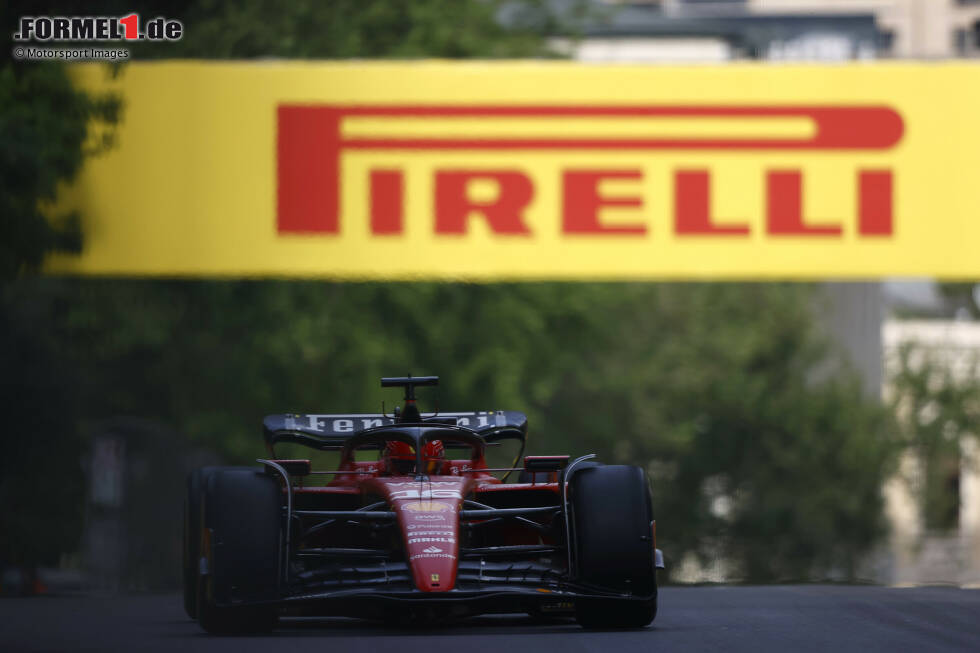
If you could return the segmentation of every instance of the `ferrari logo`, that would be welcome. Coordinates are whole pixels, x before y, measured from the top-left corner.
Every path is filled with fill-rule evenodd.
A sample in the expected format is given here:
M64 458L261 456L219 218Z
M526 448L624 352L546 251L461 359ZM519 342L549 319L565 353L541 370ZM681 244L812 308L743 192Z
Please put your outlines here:
M435 583L439 582L440 578L439 574L434 573L430 575L430 581L434 583Z

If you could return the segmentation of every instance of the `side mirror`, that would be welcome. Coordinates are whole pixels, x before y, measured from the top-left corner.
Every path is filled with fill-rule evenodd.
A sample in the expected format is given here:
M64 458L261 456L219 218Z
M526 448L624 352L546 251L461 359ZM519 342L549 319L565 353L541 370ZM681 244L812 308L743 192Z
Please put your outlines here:
M524 461L524 470L530 473L541 472L556 472L562 470L568 465L569 458L566 454L561 456L525 456Z
M311 472L311 461L304 459L277 459L269 461L279 465L291 476L308 476Z

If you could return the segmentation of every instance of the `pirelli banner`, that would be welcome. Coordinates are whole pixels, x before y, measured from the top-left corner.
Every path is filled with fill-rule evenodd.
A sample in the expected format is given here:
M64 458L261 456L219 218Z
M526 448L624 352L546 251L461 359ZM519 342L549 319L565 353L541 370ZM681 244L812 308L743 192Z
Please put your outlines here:
M88 274L193 276L289 276L362 279L797 279L929 275L948 278L980 276L980 64L751 65L671 67L580 65L566 62L242 63L132 63L113 81L99 65L80 65L73 72L80 86L119 91L126 105L116 149L91 161L61 203L82 212L87 243L82 255L56 257L51 271Z

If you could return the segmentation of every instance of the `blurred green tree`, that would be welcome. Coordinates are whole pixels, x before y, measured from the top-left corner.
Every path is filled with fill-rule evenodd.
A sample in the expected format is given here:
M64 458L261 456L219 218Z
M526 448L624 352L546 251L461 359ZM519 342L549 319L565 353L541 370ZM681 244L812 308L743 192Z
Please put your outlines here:
M77 215L51 215L49 208L61 184L71 181L87 156L92 156L111 143L112 126L119 118L120 103L116 97L86 95L73 87L63 66L46 63L17 63L4 56L0 61L0 370L4 371L0 392L4 400L4 455L0 461L0 504L9 507L0 518L0 563L19 565L29 570L34 564L55 564L61 554L75 549L82 520L85 495L81 459L83 450L74 415L75 386L72 375L55 356L50 341L41 337L33 321L42 299L27 297L14 302L13 279L39 269L48 251L78 251L82 240ZM14 32L12 7L3 7L0 24ZM38 492L37 478L58 478L58 483Z
M441 374L444 385L424 394L444 409L518 408L530 415L532 453L597 452L607 462L635 462L648 468L653 480L662 542L674 564L688 553L705 562L724 558L737 577L757 581L855 576L860 557L882 531L880 489L894 452L885 412L845 373L822 379L815 371L828 355L813 324L813 287L789 284L577 284L555 283L481 284L397 283L91 281L73 286L72 297L50 317L57 354L89 382L75 389L85 417L94 420L117 414L140 415L178 426L194 443L223 452L231 461L248 462L260 453L259 423L263 414L288 411L378 411L382 398L398 399L378 386L379 376L404 372ZM20 285L28 295L43 294L51 280Z
M940 295L946 300L948 313L954 314L961 313L974 319L980 318L980 284L973 282L942 282L937 285Z
M46 253L52 251L80 251L81 237L77 215L46 216L44 208L54 200L59 185L73 179L86 156L93 155L111 143L112 133L111 127L118 119L120 107L119 99L109 96L93 96L77 91L72 85L63 66L47 63L20 64L8 61L0 67L0 144L0 216L0 280L8 280L25 271L38 269Z
M38 564L57 564L60 554L75 551L83 520L85 493L82 465L83 445L77 434L75 407L77 381L55 356L47 340L38 338L32 324L23 317L33 307L13 302L4 287L0 287L0 376L0 395L3 399L3 454L0 458L0 502L5 508L0 514L0 569L6 564L30 568Z

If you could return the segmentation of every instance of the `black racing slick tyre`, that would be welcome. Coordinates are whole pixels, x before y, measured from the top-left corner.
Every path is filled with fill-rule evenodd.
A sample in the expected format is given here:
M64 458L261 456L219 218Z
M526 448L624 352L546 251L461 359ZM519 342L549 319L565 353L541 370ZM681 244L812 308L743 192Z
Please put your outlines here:
M226 469L216 471L208 476L204 485L202 523L207 532L202 539L206 544L207 573L200 577L198 585L197 618L203 629L210 633L235 634L268 631L275 627L278 617L279 582L281 575L283 504L283 494L278 479L254 469Z
M208 476L215 471L233 469L251 469L246 467L216 467L211 466L195 469L188 474L184 507L183 557L183 592L185 612L192 619L197 619L198 576L201 551L201 507L204 485Z
M196 469L188 474L184 508L183 557L183 593L185 613L192 619L197 619L197 601L198 569L200 550L200 507L202 492L202 479L206 469Z
M652 537L652 504L649 487L644 471L636 466L608 465L589 468L576 473L571 481L575 552L578 579L588 585L608 591L628 594L632 598L612 599L590 599L576 601L576 619L585 628L635 628L647 626L657 616L655 552Z

